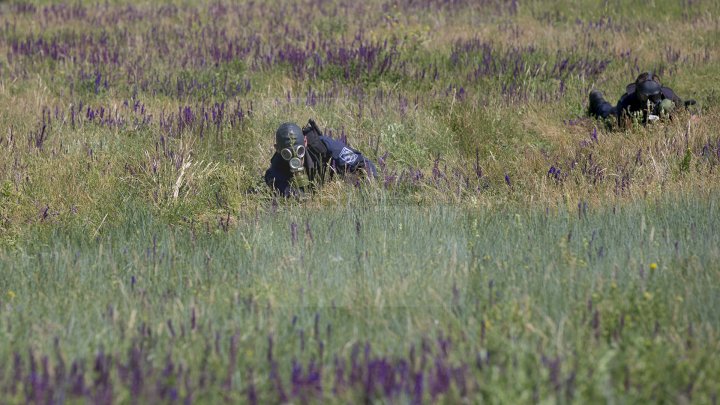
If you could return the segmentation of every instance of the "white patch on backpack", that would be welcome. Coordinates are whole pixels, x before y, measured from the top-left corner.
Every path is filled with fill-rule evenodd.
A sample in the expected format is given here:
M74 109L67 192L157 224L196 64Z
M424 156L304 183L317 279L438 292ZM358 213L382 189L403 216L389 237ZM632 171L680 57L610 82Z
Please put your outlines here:
M344 162L349 165L354 163L357 160L358 156L355 152L346 147L343 147L340 153L340 159Z

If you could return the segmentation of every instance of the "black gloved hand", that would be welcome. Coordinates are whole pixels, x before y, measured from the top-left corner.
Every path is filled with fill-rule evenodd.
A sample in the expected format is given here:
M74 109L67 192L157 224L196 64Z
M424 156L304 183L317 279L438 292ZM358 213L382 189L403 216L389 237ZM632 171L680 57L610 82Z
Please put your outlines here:
M696 104L696 100L692 99L687 99L689 100L684 101L684 105L686 108L688 107Z

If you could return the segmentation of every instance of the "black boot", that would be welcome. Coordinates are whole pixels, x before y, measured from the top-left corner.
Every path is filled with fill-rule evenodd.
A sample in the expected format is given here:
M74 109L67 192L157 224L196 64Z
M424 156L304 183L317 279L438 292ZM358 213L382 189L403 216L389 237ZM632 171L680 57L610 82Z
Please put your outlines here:
M615 108L608 102L604 98L601 92L597 90L592 90L589 95L589 100L588 115L602 118L606 118L610 116L615 114Z

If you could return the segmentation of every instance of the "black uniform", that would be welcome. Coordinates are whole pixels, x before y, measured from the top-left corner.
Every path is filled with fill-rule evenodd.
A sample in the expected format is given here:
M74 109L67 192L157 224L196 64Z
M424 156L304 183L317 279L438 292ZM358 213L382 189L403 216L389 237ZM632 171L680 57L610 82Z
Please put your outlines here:
M625 126L633 115L639 112L642 112L642 122L646 123L648 119L648 113L653 111L665 99L672 101L675 107L679 107L683 105L688 106L696 103L694 100L689 100L683 103L682 99L675 94L673 90L660 84L659 77L648 72L640 75L635 82L627 85L626 91L620 98L616 106L612 105L603 98L602 94L598 91L594 90L590 93L589 114L601 118L616 117L619 126Z
M343 175L364 170L364 174L374 178L377 174L375 165L359 151L349 147L340 141L322 135L312 120L302 129L307 141L307 149L303 159L303 166L309 180L311 189L322 184L336 174ZM276 152L271 159L271 164L264 176L265 182L271 187L285 196L289 196L309 190L297 190L293 187L292 180L293 176L288 161L282 158L280 154Z

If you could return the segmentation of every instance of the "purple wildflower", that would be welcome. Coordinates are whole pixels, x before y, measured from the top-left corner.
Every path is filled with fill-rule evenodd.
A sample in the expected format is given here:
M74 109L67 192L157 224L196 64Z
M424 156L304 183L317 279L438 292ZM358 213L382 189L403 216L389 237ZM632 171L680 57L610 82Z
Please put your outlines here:
M294 247L297 242L297 225L295 222L291 222L290 229L291 227L291 242Z

